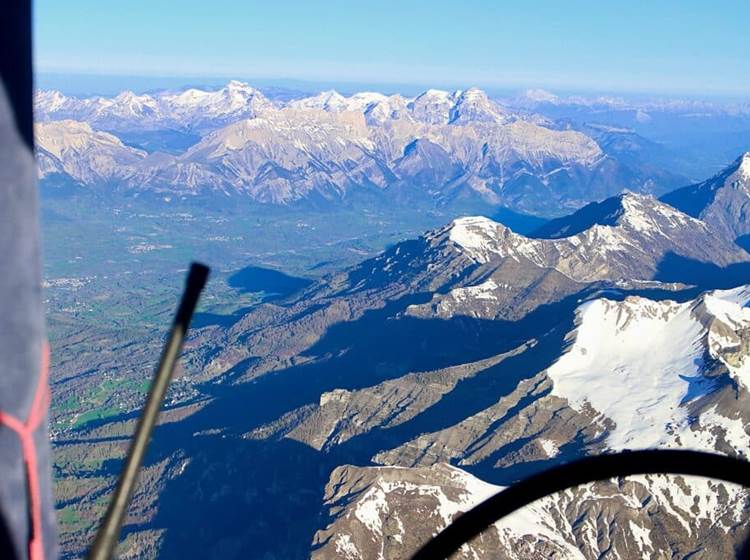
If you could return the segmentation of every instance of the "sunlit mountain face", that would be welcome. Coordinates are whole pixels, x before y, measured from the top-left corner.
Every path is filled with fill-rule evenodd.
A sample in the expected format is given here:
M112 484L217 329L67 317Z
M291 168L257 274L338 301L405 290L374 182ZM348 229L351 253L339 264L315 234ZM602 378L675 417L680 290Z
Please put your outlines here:
M328 204L362 204L371 199L387 204L450 207L472 204L485 208L504 207L526 214L559 215L588 203L627 190L658 195L688 182L678 163L660 168L651 161L669 151L659 143L649 143L629 129L570 126L511 103L491 98L478 88L452 92L428 90L414 97L367 92L347 96L331 91L289 101L273 100L245 83L233 81L217 91L190 90L137 95L127 91L113 97L72 98L55 91L39 91L36 98L41 176L61 175L82 186L106 185L129 194L145 192L184 196L212 193L265 203L286 204L311 200Z

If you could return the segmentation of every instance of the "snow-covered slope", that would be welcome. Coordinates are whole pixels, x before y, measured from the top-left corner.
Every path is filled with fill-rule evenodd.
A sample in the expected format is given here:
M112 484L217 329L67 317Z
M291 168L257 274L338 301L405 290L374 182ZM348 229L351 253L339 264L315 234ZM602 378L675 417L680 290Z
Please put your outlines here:
M750 455L750 438L744 429L744 421L736 418L735 411L722 410L719 402L704 408L696 423L696 405L717 390L721 380L715 376L718 365L727 371L731 380L746 392L750 386L750 362L732 358L745 342L745 331L750 327L750 289L743 287L734 290L709 293L696 300L680 304L670 301L653 301L643 298L632 297L620 302L600 299L584 304L577 312L577 327L570 350L547 372L554 384L553 393L568 400L571 406L581 411L592 409L601 415L603 424L612 423L606 438L606 447L615 450L661 447L692 447L713 450L719 437L739 455Z
M330 526L316 534L314 543L322 546L312 553L312 559L343 558L353 560L402 558L406 551L415 552L432 534L445 527L459 515L501 490L499 486L488 484L460 469L443 463L431 467L408 469L388 467L365 469L341 467L334 471L326 491L326 505L331 507L334 520ZM566 559L585 559L578 549L566 540L566 534L558 531L552 500L546 499L501 521L478 541L464 547L454 556L461 559L504 558L523 540L528 540L517 558L528 558L522 551L532 549ZM335 504L347 502L349 507L341 511Z

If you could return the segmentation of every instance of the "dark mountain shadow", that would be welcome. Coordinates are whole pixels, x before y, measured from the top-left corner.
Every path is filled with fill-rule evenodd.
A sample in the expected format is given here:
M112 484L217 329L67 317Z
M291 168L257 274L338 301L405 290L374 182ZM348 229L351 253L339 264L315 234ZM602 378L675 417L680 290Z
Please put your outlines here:
M615 196L600 202L593 202L569 215L551 220L542 225L530 233L528 237L544 239L552 239L573 236L592 227L597 224L602 225L615 225L622 212L622 202L621 197Z
M705 290L714 289L727 289L750 283L750 262L738 263L723 267L710 263L703 262L692 259L670 252L662 259L657 268L655 279L664 282L678 282L695 285Z
M417 318L400 314L408 305L425 301L430 294L420 294L390 302L382 309L370 310L357 320L333 325L319 341L302 354L309 362L277 372L269 373L254 381L237 385L205 384L200 390L222 402L221 406L211 407L180 423L192 423L196 417L208 420L210 427L236 426L246 430L274 420L286 412L310 403L317 403L322 393L338 388L357 390L415 371L428 371L483 359L517 347L526 340L547 331L562 320L569 320L580 297L572 296L558 303L542 306L520 321L485 320L466 317L456 317L449 320Z
M260 301L278 303L295 295L315 282L306 278L292 276L278 270L255 266L248 266L232 274L227 281L228 285L245 293L262 293ZM195 329L210 326L230 327L251 311L253 306L247 306L229 314L202 312L196 312L190 326Z
M313 281L309 279L290 276L280 271L268 268L255 266L248 266L230 276L227 282L230 286L244 292L263 292L267 294L266 300L281 299L288 297L310 285Z
M685 186L667 193L662 196L660 200L695 218L699 218L701 213L714 201L717 193L722 188L729 176L737 170L740 160L736 160L735 164L728 167L716 175L701 183Z
M622 301L628 297L632 296L641 297L657 301L668 300L672 300L681 303L694 299L702 293L703 289L699 286L687 286L681 289L650 288L636 289L606 289L598 290L590 294L588 298L596 298L601 297L616 301Z
M288 439L270 442L235 438L225 438L221 435L187 437L180 432L179 444L191 460L180 477L169 482L159 496L159 508L155 519L146 527L128 526L124 535L140 528L167 529L158 558L270 558L307 559L314 534L318 527L325 485L335 465L335 459L321 454L304 444Z
M746 234L739 237L735 239L735 243L748 253L750 253L750 234Z
M574 439L561 447L555 457L516 463L501 467L496 466L497 461L508 454L519 450L525 445L534 439L533 437L519 439L497 450L477 465L462 465L461 467L484 481L501 486L509 486L528 477L556 466L578 459L587 454L587 450L604 438L606 434L595 440L588 439L580 432Z
M548 221L544 218L529 214L520 213L504 207L498 207L489 217L493 220L499 222L508 227L515 232L524 235L528 235L544 225Z
M199 312L194 314L191 323L191 328L196 329L208 326L219 326L229 328L251 310L249 306L248 308L243 308L232 314L221 314L205 312Z
M410 305L428 302L432 294L417 294L389 302L381 309L367 311L356 321L340 323L330 326L323 338L302 354L316 358L342 354L338 359L343 367L342 371L374 372L393 369L387 376L375 375L380 381L399 376L406 372L427 371L484 359L512 349L529 339L540 336L562 322L566 323L572 318L573 310L590 291L586 290L566 297L560 301L541 305L518 321L479 319L467 316L455 316L449 319L427 319L410 316L403 313ZM364 386L360 381L353 387L351 379L342 379L343 388L352 389ZM372 375L363 379L374 381Z
M115 135L119 137L123 143L134 148L145 151L149 153L160 152L176 155L183 153L190 147L197 143L202 138L197 134L185 131L166 129L159 130L139 130L115 131Z

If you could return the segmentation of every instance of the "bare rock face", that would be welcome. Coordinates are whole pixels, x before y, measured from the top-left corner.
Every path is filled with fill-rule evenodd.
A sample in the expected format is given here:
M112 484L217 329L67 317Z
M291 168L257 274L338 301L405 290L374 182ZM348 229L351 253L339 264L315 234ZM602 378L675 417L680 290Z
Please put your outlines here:
M121 136L144 131L200 135L194 145L175 154L152 153L148 158L119 158L117 171L106 163L107 147L91 144L87 150L88 172L73 164L56 170L78 184L95 185L104 179L126 191L153 191L184 195L207 192L244 195L263 203L286 204L311 198L335 204L363 194L405 204L428 201L441 206L464 200L512 207L525 212L559 215L564 210L619 193L624 188L645 192L664 191L679 184L667 177L654 177L605 155L595 140L581 132L557 129L526 113L513 113L476 88L449 93L432 89L414 98L365 92L346 97L332 91L285 103L272 102L248 85L234 80L217 91L190 90L139 95L126 91L112 98L98 97L79 99L44 90L35 96L38 118L59 128L75 128L74 120L87 123L95 134L107 133ZM50 145L50 129L38 128L40 146ZM49 163L43 160L43 176L49 175Z
M703 220L722 235L736 239L750 234L750 222L747 218L750 207L750 151L742 155L731 165L720 173L704 182L679 189L663 196L662 200L688 214Z
M42 177L52 174L68 175L86 184L107 183L111 181L127 178L133 166L140 164L148 156L145 152L125 145L114 135L92 129L88 123L69 120L38 123L35 130L38 144L39 173Z

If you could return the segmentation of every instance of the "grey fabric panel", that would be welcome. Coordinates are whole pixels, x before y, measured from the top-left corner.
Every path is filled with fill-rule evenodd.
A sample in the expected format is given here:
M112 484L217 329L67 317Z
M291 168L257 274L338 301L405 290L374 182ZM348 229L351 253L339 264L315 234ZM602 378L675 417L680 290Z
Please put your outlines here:
M23 421L27 419L38 383L45 335L43 318L36 168L33 154L18 132L13 114L9 106L4 87L0 82L0 253L4 265L0 278L0 409ZM28 556L29 514L26 478L21 447L16 434L5 427L0 427L0 516L6 523L22 559ZM51 491L50 445L45 424L35 433L43 509L43 538L48 560L56 558L56 538L54 518L54 504Z
M20 138L3 89L0 93L0 253L4 267L0 282L0 408L19 418L26 418L33 398L39 373L44 332L41 292L40 255L35 162L32 153Z

